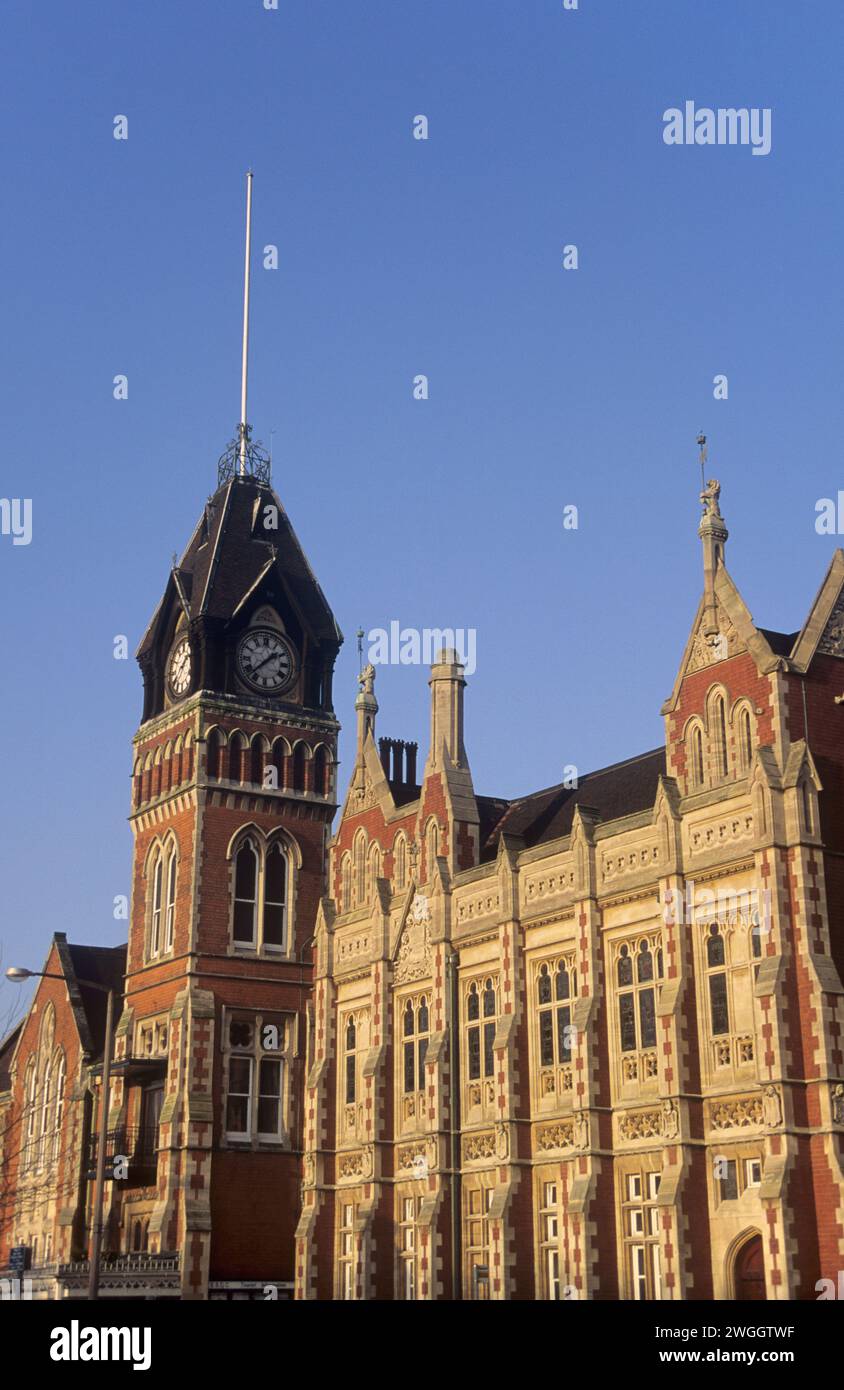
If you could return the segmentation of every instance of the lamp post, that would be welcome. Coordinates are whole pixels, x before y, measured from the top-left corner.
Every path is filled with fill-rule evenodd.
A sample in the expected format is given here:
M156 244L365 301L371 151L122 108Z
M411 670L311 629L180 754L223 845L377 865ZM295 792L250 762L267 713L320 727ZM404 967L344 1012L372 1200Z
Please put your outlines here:
M114 999L114 988L89 980L80 980L79 983L107 994L107 1002L97 1157L93 1218L89 1260L88 1300L98 1300L99 1290L103 1218L106 1136L112 1055L112 1038ZM58 979L66 983L64 975L47 972L36 972L20 967L10 967L5 972L8 979L17 983L36 977Z

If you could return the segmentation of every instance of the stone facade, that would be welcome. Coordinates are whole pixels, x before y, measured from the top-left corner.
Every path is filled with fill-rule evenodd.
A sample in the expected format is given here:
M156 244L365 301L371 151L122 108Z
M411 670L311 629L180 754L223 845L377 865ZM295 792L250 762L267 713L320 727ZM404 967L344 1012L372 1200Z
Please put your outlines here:
M844 1265L844 934L844 709L844 655L840 627L844 553L838 551L802 633L787 636L756 628L724 565L726 530L711 483L702 520L705 590L664 716L665 747L510 804L476 796L463 741L464 673L454 653L444 652L431 673L431 740L420 784L397 771L390 742L376 748L373 672L363 673L358 701L357 761L330 854L330 895L320 904L305 1108L304 1200L296 1241L296 1297L362 1299L807 1299Z

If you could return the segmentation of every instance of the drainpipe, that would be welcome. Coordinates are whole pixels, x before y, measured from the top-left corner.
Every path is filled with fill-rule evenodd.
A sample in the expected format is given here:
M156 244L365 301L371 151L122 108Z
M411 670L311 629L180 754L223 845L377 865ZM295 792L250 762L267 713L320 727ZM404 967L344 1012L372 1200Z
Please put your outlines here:
M460 1168L460 1055L458 1026L459 1008L458 953L450 950L446 961L449 1007L450 1118L451 1210L452 1296L454 1300L462 1300L461 1186L462 1178Z

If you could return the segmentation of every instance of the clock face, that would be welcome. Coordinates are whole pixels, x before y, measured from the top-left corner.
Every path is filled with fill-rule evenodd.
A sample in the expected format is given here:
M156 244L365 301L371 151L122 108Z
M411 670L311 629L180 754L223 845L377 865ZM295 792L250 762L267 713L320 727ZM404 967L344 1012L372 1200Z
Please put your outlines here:
M184 696L188 691L191 681L191 659L190 644L188 638L182 638L174 647L170 658L168 672L168 683L172 695L178 698Z
M295 659L293 649L282 635L273 629L251 628L240 639L237 649L237 667L240 677L253 689L263 694L274 695L279 693L290 684L295 673Z

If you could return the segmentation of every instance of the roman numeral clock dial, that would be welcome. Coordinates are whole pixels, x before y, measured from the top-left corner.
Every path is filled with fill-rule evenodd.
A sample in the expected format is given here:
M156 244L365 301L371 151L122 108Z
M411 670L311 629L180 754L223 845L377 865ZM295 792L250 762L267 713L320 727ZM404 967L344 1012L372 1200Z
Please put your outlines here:
M295 656L290 644L277 632L271 629L254 628L248 630L238 642L236 657L238 673L241 679L256 692L276 696L289 686L295 676Z

